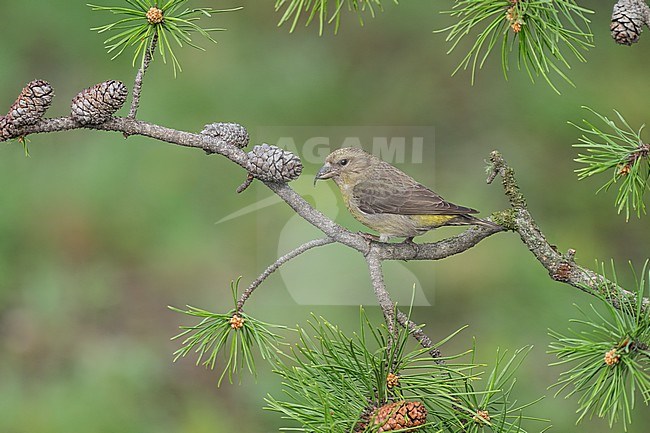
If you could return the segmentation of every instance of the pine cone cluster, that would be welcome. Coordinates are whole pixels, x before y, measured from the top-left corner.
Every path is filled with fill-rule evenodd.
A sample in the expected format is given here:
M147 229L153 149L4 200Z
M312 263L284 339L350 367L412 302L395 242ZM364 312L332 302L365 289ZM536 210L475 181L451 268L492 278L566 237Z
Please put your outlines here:
M370 426L370 431L380 433L408 429L414 429L426 423L427 411L425 407L421 402L415 401L399 401L386 404L376 409L370 414L365 416L357 425L354 430L357 433L365 432Z
M648 6L639 3L639 0L620 0L613 6L612 18L610 28L612 36L617 43L629 46L637 42L642 31L642 27L645 21L643 8Z
M290 152L275 146L264 143L264 144L255 146L248 154L248 171L254 177L263 181L274 182L288 182L297 178L301 173L303 167L299 157Z
M212 123L204 126L204 128L201 132L201 134L221 139L240 148L243 148L247 146L249 142L249 136L247 130L242 125L235 123Z
M76 121L84 125L88 124L97 125L106 122L125 103L128 93L126 86L121 81L113 80L108 80L83 90L73 98L71 106L71 117Z

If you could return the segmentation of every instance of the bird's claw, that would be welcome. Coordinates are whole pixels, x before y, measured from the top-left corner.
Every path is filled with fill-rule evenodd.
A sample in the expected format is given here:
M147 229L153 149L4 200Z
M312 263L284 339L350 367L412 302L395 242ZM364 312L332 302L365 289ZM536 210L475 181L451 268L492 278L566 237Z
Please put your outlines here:
M408 245L412 247L414 251L414 256L417 256L419 253L419 248L418 244L414 242L414 237L408 237L402 242L404 245Z

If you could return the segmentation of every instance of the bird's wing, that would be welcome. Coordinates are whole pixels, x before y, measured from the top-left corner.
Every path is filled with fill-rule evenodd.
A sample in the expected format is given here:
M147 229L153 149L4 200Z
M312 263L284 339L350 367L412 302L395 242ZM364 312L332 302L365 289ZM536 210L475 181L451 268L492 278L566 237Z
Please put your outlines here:
M386 163L380 172L358 183L353 187L352 198L362 212L373 214L385 213L407 215L450 214L465 214L478 213L473 209L453 204L446 201L437 194L426 187L418 183L409 176Z

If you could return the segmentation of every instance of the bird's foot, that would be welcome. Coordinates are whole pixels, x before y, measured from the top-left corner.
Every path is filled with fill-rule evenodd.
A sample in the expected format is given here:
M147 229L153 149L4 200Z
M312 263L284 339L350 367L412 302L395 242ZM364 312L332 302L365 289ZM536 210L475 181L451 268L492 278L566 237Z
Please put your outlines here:
M365 239L370 242L373 241L377 242L380 241L380 237L376 235L369 233L360 231L356 233Z
M370 233L360 231L356 233L363 238L366 241L368 250L372 247L372 242L377 242L379 241L379 237Z

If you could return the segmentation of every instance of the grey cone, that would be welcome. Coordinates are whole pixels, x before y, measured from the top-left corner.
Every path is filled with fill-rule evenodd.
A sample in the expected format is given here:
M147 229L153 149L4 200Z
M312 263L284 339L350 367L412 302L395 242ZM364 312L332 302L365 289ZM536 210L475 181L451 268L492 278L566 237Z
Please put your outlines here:
M106 122L125 103L128 93L126 86L121 81L113 80L108 80L83 90L73 98L71 106L71 117L76 121L82 124L100 124Z
M640 36L644 22L644 12L639 4L633 0L620 0L613 6L612 19L610 28L613 39L619 44L626 45L631 45L637 42Z
M247 130L242 125L235 123L212 123L204 126L204 128L201 132L201 134L221 139L240 148L243 148L247 146L249 142L249 136Z
M0 116L0 142L5 141L12 138L16 136L16 128L6 116Z
M249 159L248 168L249 173L255 177L263 181L276 182L288 182L297 178L301 173L303 167L299 157L290 152L275 146L264 143L256 146L247 154Z

